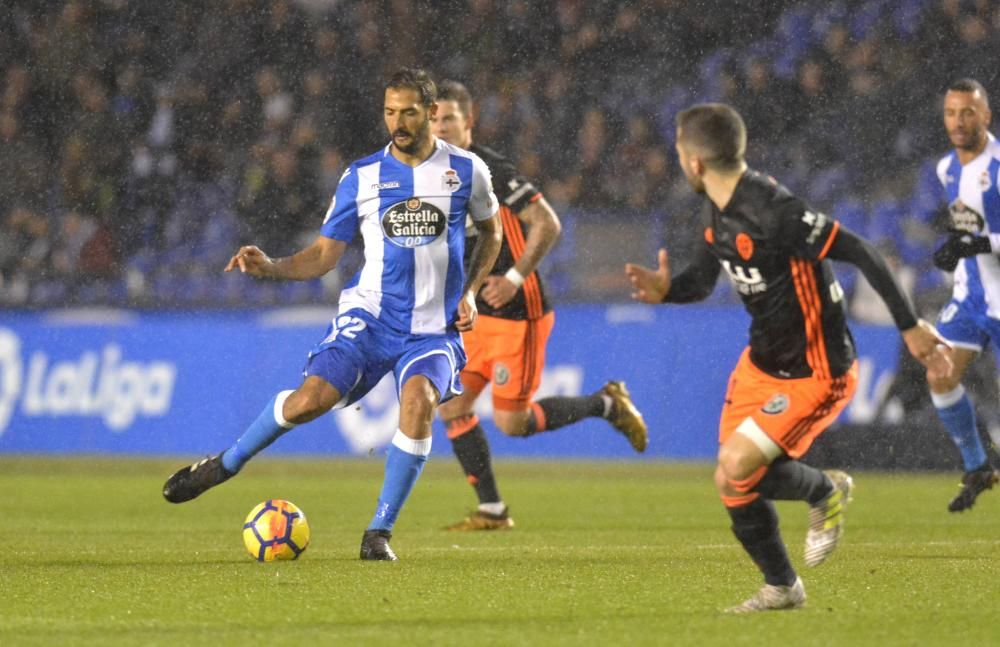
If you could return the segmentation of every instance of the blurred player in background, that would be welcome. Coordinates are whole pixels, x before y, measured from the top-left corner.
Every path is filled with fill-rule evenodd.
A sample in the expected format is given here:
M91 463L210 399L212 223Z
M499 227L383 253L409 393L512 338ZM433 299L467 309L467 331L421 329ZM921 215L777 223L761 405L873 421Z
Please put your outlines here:
M1000 146L988 130L991 114L985 89L972 79L962 79L950 85L945 95L943 108L944 126L955 149L938 163L937 172L949 202L950 235L934 254L935 266L947 272L954 272L953 297L938 316L937 328L954 348L951 356L955 369L951 376L927 376L932 400L940 418L961 455L965 470L959 492L948 505L949 512L962 511L972 507L978 495L998 482L1000 474L990 463L979 436L974 406L960 381L970 364L989 342L1000 342L1000 225Z
M843 534L844 510L851 494L852 480L844 471L820 471L798 460L847 405L856 389L857 363L853 340L847 328L843 294L826 257L855 265L884 300L910 352L936 374L946 374L951 367L930 324L918 320L880 255L870 244L795 197L773 179L746 167L746 130L740 115L724 104L702 104L687 109L678 116L677 152L684 174L695 191L706 195L702 214L705 241L686 270L672 278L665 249L660 251L657 270L627 263L626 272L634 288L633 298L648 303L686 303L702 300L712 292L721 267L726 270L752 318L749 343L730 378L721 417L716 487L730 516L734 534L764 575L765 587L729 612L741 613L802 607L806 597L802 582L793 568L781 537L773 500L802 500L811 507L804 554L806 566L817 566L829 557Z
M605 418L626 437L637 452L646 450L647 428L622 382L609 381L593 395L578 397L547 397L532 403L532 397L539 386L547 340L554 324L554 315L536 268L557 240L561 227L557 216L537 188L498 152L472 142L473 119L471 94L461 83L446 81L440 84L436 113L432 118L434 133L447 142L475 153L486 162L492 174L493 188L500 201L500 218L504 234L501 251L476 299L479 318L475 329L462 334L469 360L461 375L465 392L439 408L456 455L479 500L478 510L449 529L458 530L492 530L513 527L513 522L497 488L487 438L474 409L475 400L491 381L495 425L509 436L525 437L557 429L589 417ZM478 232L469 228L470 246Z
M475 155L439 140L431 134L429 121L435 110L436 87L424 71L405 69L394 74L385 87L384 120L392 141L384 149L352 164L343 175L315 243L290 257L271 259L258 247L242 247L224 270L239 269L256 277L302 280L320 277L335 267L347 245L360 230L364 244L365 265L341 293L339 311L325 338L311 350L299 389L277 393L245 433L226 451L179 470L164 484L164 497L173 504L187 501L236 474L246 462L294 426L313 420L335 406L346 406L360 399L390 370L395 375L400 406L399 427L388 450L383 486L373 518L363 536L360 555L363 560L396 560L388 543L394 523L430 453L432 417L437 404L461 392L459 372L466 363L459 332L471 330L476 320L476 295L499 251L501 232L488 167ZM479 234L467 257L468 274L462 270L467 217Z

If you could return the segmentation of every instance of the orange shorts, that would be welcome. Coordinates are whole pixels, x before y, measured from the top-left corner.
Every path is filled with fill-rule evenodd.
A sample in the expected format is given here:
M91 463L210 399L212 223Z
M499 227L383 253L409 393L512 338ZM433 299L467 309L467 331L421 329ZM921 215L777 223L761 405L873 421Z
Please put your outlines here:
M815 439L836 419L853 397L857 384L858 365L856 361L845 375L831 379L818 379L811 377L795 379L780 379L764 373L751 362L748 348L743 353L730 378L720 422L720 445L748 418L752 418L756 425L791 458L798 458L805 454Z
M462 337L467 356L467 364L461 375L463 387L477 394L491 381L494 410L517 411L526 409L540 383L547 340L554 324L554 312L550 312L535 320L511 320L487 316L479 316L472 331L463 333Z

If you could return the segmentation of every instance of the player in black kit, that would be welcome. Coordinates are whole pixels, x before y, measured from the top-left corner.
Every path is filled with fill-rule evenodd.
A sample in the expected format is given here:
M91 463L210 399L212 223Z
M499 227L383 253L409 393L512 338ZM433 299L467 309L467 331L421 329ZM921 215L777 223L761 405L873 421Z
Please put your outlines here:
M626 272L634 288L633 298L649 303L698 301L710 295L722 267L727 272L751 317L750 341L731 376L720 421L716 487L732 521L732 531L764 575L766 585L745 602L727 610L738 613L797 608L805 603L804 587L791 564L781 537L773 500L802 500L811 506L804 555L806 566L817 566L829 557L843 534L844 511L852 489L852 479L840 470L820 471L798 460L845 407L855 391L857 368L854 343L846 324L842 292L827 258L855 264L887 304L910 352L934 373L949 373L951 365L932 326L918 319L876 249L834 220L811 208L770 177L748 168L744 160L746 133L742 119L730 106L704 103L683 111L678 117L677 155L686 177L695 190L706 195L702 216L705 240L689 268L672 278L665 249L660 251L657 270L626 264Z
M494 190L499 200L503 235L502 249L477 299L479 316L475 329L462 336L469 362L460 374L465 392L438 409L461 466L480 499L478 510L449 528L453 530L495 530L513 527L506 504L502 501L494 477L488 442L473 408L476 400L486 385L492 382L493 420L506 435L523 437L560 428L588 417L604 417L641 453L647 446L647 427L622 382L610 381L592 395L576 397L557 396L531 401L540 383L547 340L554 323L554 316L536 267L555 243L561 227L557 216L536 187L508 160L490 148L472 143L472 99L467 89L459 83L446 81L438 86L437 114L432 119L435 134L449 143L475 152L490 168Z

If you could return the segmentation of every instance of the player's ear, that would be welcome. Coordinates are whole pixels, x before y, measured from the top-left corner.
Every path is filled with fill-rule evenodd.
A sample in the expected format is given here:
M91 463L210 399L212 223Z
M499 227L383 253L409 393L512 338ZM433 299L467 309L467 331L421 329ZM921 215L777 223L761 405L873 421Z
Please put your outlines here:
M697 156L690 156L689 159L689 165L690 169L695 176L700 177L704 175L706 167L701 158Z
M428 107L428 118L435 118L438 108L437 102L432 102Z

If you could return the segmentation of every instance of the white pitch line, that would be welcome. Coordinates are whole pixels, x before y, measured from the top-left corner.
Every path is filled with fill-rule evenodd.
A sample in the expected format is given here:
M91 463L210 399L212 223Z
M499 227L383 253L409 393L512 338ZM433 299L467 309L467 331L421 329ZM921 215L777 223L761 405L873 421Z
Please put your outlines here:
M531 546L519 545L491 546L466 546L455 544L449 547L409 547L406 552L449 552L453 551L498 552L516 551L521 553L551 551L596 551L640 549L675 549L672 544L586 545L535 545ZM983 546L1000 546L1000 539L972 539L965 540L894 542L880 542L874 541L858 542L846 541L845 545L855 547L936 547ZM702 550L735 549L739 548L735 541L731 543L697 544L691 547Z

